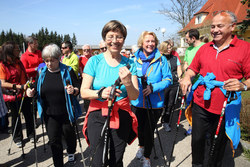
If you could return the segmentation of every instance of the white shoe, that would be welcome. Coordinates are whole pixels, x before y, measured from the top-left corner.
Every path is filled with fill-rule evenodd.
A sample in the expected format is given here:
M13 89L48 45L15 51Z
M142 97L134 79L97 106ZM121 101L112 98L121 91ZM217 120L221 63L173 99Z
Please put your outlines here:
M146 167L151 167L150 159L147 159L143 156L140 160L141 164L142 163L144 164L141 166Z
M163 126L166 132L170 132L171 130L170 125L169 127L169 123L163 123Z
M74 154L68 154L68 164L71 166L75 164L76 162Z
M17 147L20 148L22 147L22 143L23 142L19 141L17 142L16 143Z
M143 157L144 151L144 147L140 147L137 152L136 154L136 158L139 159L141 159Z

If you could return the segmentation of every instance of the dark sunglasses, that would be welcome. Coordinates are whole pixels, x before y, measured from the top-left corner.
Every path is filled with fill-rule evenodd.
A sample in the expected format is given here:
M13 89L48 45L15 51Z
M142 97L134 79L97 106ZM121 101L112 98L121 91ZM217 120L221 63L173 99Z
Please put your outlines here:
M68 47L63 47L60 49L66 49Z
M107 47L101 47L103 48L99 48L102 50L107 50Z

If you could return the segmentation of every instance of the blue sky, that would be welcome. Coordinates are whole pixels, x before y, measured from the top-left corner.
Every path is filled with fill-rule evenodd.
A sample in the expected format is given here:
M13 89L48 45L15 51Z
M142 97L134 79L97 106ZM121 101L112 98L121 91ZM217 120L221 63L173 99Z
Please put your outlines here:
M13 32L20 33L27 35L38 32L43 27L47 27L49 31L57 31L58 34L70 34L71 38L75 32L75 34L79 45L86 44L92 44L90 45L98 44L101 39L101 31L104 25L109 21L113 19L121 21L128 29L128 34L125 45L131 45L136 44L139 36L142 31L146 30L155 32L160 40L162 40L162 33L155 30L159 28L166 28L165 38L169 37L180 29L179 25L170 20L165 16L157 13L158 10L162 9L161 4L169 5L170 0L91 0L32 0L1 0L0 11L0 31L6 31L11 28Z

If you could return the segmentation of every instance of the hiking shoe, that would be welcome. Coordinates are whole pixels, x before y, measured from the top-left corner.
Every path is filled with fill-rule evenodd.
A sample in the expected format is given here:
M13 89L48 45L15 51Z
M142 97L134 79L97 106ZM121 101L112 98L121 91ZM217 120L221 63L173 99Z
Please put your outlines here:
M192 133L192 128L190 128L186 131L186 135L191 135Z
M163 123L164 130L167 132L170 132L171 130L170 125L169 127L169 123Z
M22 147L22 143L23 142L19 141L17 142L16 143L17 147L20 148Z
M32 143L36 142L35 141L34 137L30 137L30 142Z
M138 152L137 150L136 157L137 159L141 159L143 157L144 151L144 147L139 147Z
M68 154L68 164L71 165L75 165L76 163L75 157L74 154Z
M140 160L140 161L143 165L141 166L146 167L151 167L150 160L151 159L148 159L143 156Z

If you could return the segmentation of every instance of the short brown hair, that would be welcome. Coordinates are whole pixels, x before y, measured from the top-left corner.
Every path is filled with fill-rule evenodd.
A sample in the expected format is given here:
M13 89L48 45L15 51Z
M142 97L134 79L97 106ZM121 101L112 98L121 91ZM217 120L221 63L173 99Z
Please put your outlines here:
M124 38L125 41L127 34L127 30L125 26L120 22L117 20L112 20L110 21L104 25L103 29L102 30L102 37L105 42L106 35L108 32L113 31L120 31L122 34Z
M159 42L159 41L155 33L153 32L147 31L143 31L140 36L138 40L137 44L139 48L142 48L143 42L144 39L146 35L150 35L154 36L156 45L156 48L158 44Z

